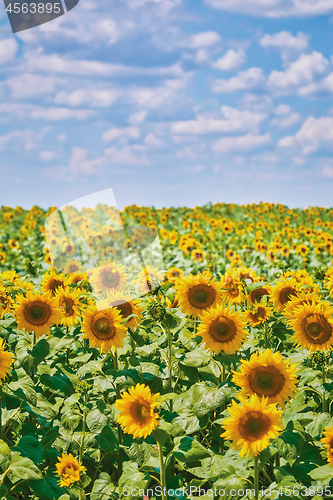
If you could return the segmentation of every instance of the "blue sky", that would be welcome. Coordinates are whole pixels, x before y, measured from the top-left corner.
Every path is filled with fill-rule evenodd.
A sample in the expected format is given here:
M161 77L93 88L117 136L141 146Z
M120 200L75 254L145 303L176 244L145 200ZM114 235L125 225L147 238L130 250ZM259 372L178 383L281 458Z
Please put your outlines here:
M193 206L211 202L248 203L262 201L285 203L292 207L313 205L333 206L333 0L101 0L97 2L82 0L75 9L50 23L13 35L2 3L0 10L0 204L30 206L61 205L102 189L113 188L118 205Z

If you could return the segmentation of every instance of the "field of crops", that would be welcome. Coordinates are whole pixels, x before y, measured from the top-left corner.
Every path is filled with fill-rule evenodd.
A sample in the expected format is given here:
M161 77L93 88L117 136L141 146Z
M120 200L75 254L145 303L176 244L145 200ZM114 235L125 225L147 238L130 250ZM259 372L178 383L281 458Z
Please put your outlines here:
M78 249L57 219L55 206L47 212L35 205L30 211L2 206L0 219L0 498L53 500L162 499L182 498L223 499L310 499L333 498L333 277L333 210L315 207L303 210L265 203L241 206L223 203L201 207L160 209L131 206L120 212L121 221L112 207L98 206L93 216L90 209L69 209L65 216L87 247ZM121 251L139 247L142 234L160 237L150 259L142 260L145 244L135 253L138 264L123 259ZM120 236L121 222L133 231Z

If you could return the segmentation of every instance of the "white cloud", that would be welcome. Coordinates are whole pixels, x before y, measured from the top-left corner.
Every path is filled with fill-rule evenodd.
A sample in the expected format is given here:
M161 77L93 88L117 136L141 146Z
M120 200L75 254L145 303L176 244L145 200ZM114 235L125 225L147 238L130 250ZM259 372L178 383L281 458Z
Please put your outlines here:
M314 51L310 54L303 54L295 61L289 64L289 65L285 71L279 71L273 70L269 76L267 82L268 86L272 89L285 89L289 91L294 87L303 85L312 81L315 76L323 73L329 68L329 62L322 54Z
M96 173L96 167L104 163L105 157L98 158L93 160L88 160L87 157L88 153L87 149L83 148L73 147L72 152L71 158L69 163L69 167L70 171L74 174L86 174L90 175Z
M224 80L220 79L213 82L212 88L213 92L220 93L218 92L228 93L244 89L251 89L257 87L265 82L264 71L260 68L253 67L245 71L237 73L239 75L228 80Z
M282 104L281 104L277 106L274 111L276 115L282 115L289 114L291 110L291 109L288 105Z
M141 123L146 117L147 116L147 112L145 110L141 110L141 111L131 114L128 120L128 122L132 124Z
M262 47L275 47L279 49L286 50L302 51L308 48L308 36L303 33L298 33L296 37L286 30L272 35L267 34L259 40Z
M140 133L137 127L132 126L134 127L120 128L112 128L104 133L103 133L102 137L105 142L109 142L116 139L122 138L131 139L140 137Z
M122 149L118 149L114 146L110 148L105 150L106 155L108 163L117 164L142 165L148 165L149 162L143 152L147 149L143 146L136 145L138 146L127 146Z
M30 97L42 94L53 93L56 83L60 80L57 80L52 77L45 77L34 74L29 73L25 73L18 76L7 79L5 83L9 87L14 98L18 99Z
M115 102L122 92L116 89L102 89L98 90L90 89L78 89L71 93L64 91L61 92L56 95L54 101L59 104L64 104L70 106L79 106L84 104L93 107L108 107Z
M99 36L105 37L108 41L108 45L112 44L116 42L119 36L119 32L114 21L111 19L103 19L103 20L96 23L94 27L96 32L100 35Z
M332 146L333 134L333 117L320 117L322 118L309 117L303 124L299 131L293 136L289 136L284 138L279 141L278 145L284 148L299 147L304 155L316 152L316 151L322 147Z
M321 79L320 81L312 83L306 86L302 87L299 91L299 95L305 96L309 95L320 94L329 94L333 93L333 73L330 73L330 74Z
M224 137L222 138L214 144L213 149L216 151L225 153L235 151L243 150L247 151L269 143L271 139L269 132L264 135L255 135L250 133L244 136L232 137Z
M159 147L161 146L165 143L154 135L155 134L150 133L145 137L144 144L148 145L146 146Z
M210 134L216 132L231 132L239 130L244 130L248 129L252 130L256 128L258 124L266 118L266 114L258 113L253 113L247 110L243 111L227 106L222 106L221 112L224 119L214 119L201 115L197 115L196 120L181 121L173 123L171 129L174 134Z
M333 167L329 166L324 166L322 169L322 174L324 177L333 178Z
M322 14L328 14L333 12L333 0L247 0L245 3L244 0L204 0L209 4L217 8L232 12L237 12L241 14L247 14L260 17L265 17L280 18L294 16L304 17L305 16L316 16Z
M9 38L1 40L0 41L0 64L10 61L15 55L18 48L18 44L14 38Z
M150 108L157 108L164 105L174 101L177 97L179 91L185 87L187 83L187 79L180 79L176 80L167 80L164 85L156 88L152 87L141 88L135 89L131 91L131 96L135 103L141 107Z
M56 153L52 151L40 151L39 155L41 160L47 162L45 161L49 161L56 157Z
M40 118L45 120L54 121L74 119L79 120L83 120L87 118L93 114L93 112L89 110L75 110L61 107L57 108L53 107L51 108L42 108L31 111L30 116L33 118Z
M219 41L220 41L220 37L216 32L210 31L208 32L204 32L193 35L191 39L190 46L194 48L206 47L215 44Z
M286 128L291 126L299 122L300 118L301 118L299 114L295 112L293 113L291 113L283 118L275 119L271 122L281 128Z
M230 49L224 56L215 62L212 63L212 66L217 69L219 69L224 71L231 70L237 68L242 64L244 63L246 58L244 50L242 49L237 50L237 51Z

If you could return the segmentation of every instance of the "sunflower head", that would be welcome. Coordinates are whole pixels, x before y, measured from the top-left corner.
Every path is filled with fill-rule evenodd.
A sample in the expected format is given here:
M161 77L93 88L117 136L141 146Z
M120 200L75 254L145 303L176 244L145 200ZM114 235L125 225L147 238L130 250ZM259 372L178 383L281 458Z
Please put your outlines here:
M71 454L63 453L61 459L60 457L57 464L56 462L56 468L57 472L56 472L59 477L59 483L60 487L68 487L72 485L72 484L81 480L81 473L86 470L84 466L80 465L79 461Z
M268 404L267 398L260 398L255 394L247 401L239 395L240 406L233 399L232 406L229 410L230 417L225 420L222 425L225 431L221 436L232 441L232 448L236 449L240 449L240 456L246 455L252 457L256 456L269 445L269 442L277 436L282 430L282 425L281 421L282 411L276 409L276 404Z
M29 291L26 296L20 295L15 306L16 320L20 329L24 329L28 332L35 333L37 338L38 338L44 334L49 334L52 325L61 323L62 315L58 308L58 300L52 297L50 292L42 295L38 293L33 293Z
M290 326L294 329L295 333L293 337L297 345L300 345L310 351L321 350L329 350L333 344L333 308L330 303L320 302L318 303L314 302L306 303L295 308L293 316L289 321Z
M184 312L190 314L191 316L198 317L210 308L215 307L216 305L221 303L221 283L216 282L215 279L211 279L210 275L200 273L196 276L191 276L178 281L176 287L176 297L183 311Z
M246 318L251 325L253 327L254 327L263 323L272 315L272 308L264 304L258 303L251 309L246 311Z
M323 434L324 436L321 440L321 441L325 446L326 451L327 455L327 461L332 468L333 464L333 428L331 427L325 427Z
M142 384L138 384L134 387L131 387L128 391L122 393L121 399L118 399L115 403L116 409L120 412L117 416L117 420L122 427L125 433L132 434L134 438L146 438L158 426L158 415L155 410L159 405L159 393L152 395L149 387Z
M132 315L136 315L136 317L133 317L126 322L126 328L136 329L140 323L142 319L142 310L138 304L139 300L132 300L130 295L126 295L121 292L108 293L107 299L110 307L115 308L119 312L123 319L125 319Z
M60 273L57 273L53 270L50 271L45 273L41 283L41 287L44 294L49 292L54 297L58 289L62 288L66 288L67 284L67 278L64 274Z
M297 280L293 277L288 278L282 277L280 279L273 288L271 293L271 297L273 301L275 309L280 312L282 312L286 306L293 296L297 296L297 292L298 292L300 288L300 284L296 281Z
M100 352L108 352L112 347L113 351L117 348L122 346L124 338L126 334L126 327L120 323L123 319L120 313L114 308L110 308L108 301L105 299L99 302L99 304L90 306L84 313L84 319L82 324L83 338L89 339L89 343L91 346L100 348Z

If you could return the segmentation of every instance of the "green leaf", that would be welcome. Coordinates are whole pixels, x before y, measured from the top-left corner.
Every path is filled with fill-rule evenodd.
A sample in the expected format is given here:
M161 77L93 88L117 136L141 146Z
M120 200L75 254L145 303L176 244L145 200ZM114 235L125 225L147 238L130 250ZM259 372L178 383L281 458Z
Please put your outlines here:
M96 409L89 412L86 418L86 422L88 427L91 432L95 433L99 432L106 426L108 422L108 418L102 413L101 413L99 409Z
M49 448L51 447L53 443L59 435L59 426L54 426L45 433L42 439L41 444L43 448Z
M30 458L22 457L17 451L13 451L11 458L11 463L8 469L8 473L7 474L12 483L14 483L19 480L41 479L41 473Z
M212 455L212 452L199 443L198 441L191 437L185 436L186 437L175 438L175 447L173 451L173 455L180 461L186 463L198 461L208 457Z
M40 339L35 345L31 351L29 349L28 351L35 360L36 366L44 360L49 353L50 349L49 342L45 339Z
M9 389L14 393L17 398L23 401L26 401L30 403L35 406L37 402L37 395L34 389L34 385L31 379L25 372L22 368L17 369L12 371L13 379L8 385ZM8 395L12 395L10 391ZM6 391L6 388L3 389Z
M47 387L53 392L63 394L67 397L74 393L75 391L71 382L67 376L59 373L52 376L45 374L41 375L40 379L41 383Z
M118 498L118 494L115 491L115 487L108 473L102 472L94 483L91 494L91 500L115 500Z
M118 438L113 430L108 426L104 426L101 432L101 433L96 436L96 441L102 451L106 453L112 453L117 452L119 447Z
M139 490L145 490L148 486L151 479L149 474L146 472L144 473L139 471L138 464L134 462L123 462L123 473L119 480L119 487L120 499L125 497L131 500L137 500L141 496ZM137 490L136 494L132 496L131 491Z
M45 478L38 480L29 481L29 486L37 496L40 500L57 500L63 496L63 489L59 487L55 478L45 477Z
M309 475L312 479L321 481L330 480L333 478L333 468L328 464L323 466L322 466L315 469L310 472L309 471Z
M26 435L22 436L19 442L13 449L19 451L23 456L27 457L33 461L35 465L39 465L43 458L43 452L41 444L34 436Z
M316 437L321 435L325 427L331 425L333 420L330 414L326 413L320 413L318 414L313 414L313 419L309 424L305 426L306 431L313 437Z
M207 352L202 348L198 348L185 354L185 356L180 359L180 363L185 366L196 367L201 367L205 366L209 364L211 360L211 358L208 352Z

